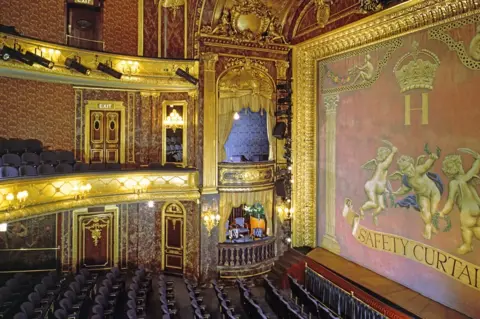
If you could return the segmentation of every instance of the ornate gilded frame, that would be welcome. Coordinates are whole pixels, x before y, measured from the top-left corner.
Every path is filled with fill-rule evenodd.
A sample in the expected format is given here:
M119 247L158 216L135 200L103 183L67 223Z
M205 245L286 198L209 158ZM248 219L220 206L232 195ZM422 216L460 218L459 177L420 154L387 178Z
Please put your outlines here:
M79 237L78 228L78 219L82 217L92 217L96 215L105 215L112 214L113 223L112 228L117 231L113 234L114 245L113 258L113 265L117 265L119 261L119 248L120 244L119 223L120 209L115 205L106 205L103 212L89 212L87 208L78 209L73 211L73 223L72 254L72 268L76 271L78 260L78 241ZM110 267L105 267L105 269L110 269Z
M166 158L166 133L167 127L163 124L168 115L168 109L167 109L169 105L182 106L182 116L184 123L182 129L183 136L182 137L182 143L183 151L182 162L182 167L186 167L188 162L188 151L187 147L188 141L187 133L188 129L188 102L185 100L164 100L162 103L162 123L160 123L162 130L162 164L167 163Z
M457 20L480 13L480 2L475 0L426 0L411 0L336 30L296 45L293 50L294 88L294 101L293 110L294 116L292 132L293 140L293 172L295 179L293 186L293 207L295 212L293 218L293 245L298 246L309 246L314 247L319 245L316 235L317 229L317 179L318 175L317 162L317 140L318 132L317 127L318 115L322 115L324 111L317 107L318 101L318 83L319 75L318 62L332 56L345 53L401 36ZM322 246L338 253L335 237L335 202L333 201L326 212L326 228L330 231L328 240L323 239ZM334 114L336 110L335 96L330 96L332 103L323 104L326 113ZM335 186L335 171L327 176L327 184ZM331 164L327 162L328 167L335 168L335 156L330 157ZM328 134L331 138L335 136L334 130L332 134ZM335 119L334 115L329 117Z
M120 163L123 164L125 163L125 157L126 135L126 108L122 101L118 101L89 100L85 108L85 128L84 133L85 137L84 144L84 156L86 164L90 161L90 117L92 111L120 111ZM101 107L101 105L110 105L113 107L106 109Z
M183 274L186 270L185 266L186 260L187 237L186 239L186 220L187 222L186 210L184 206L181 202L177 201L168 201L164 203L162 208L161 217L162 233L161 238L161 255L162 253L161 262L161 270L163 271L165 268L165 252L166 236L167 234L165 230L166 223L165 222L165 218L168 214L166 211L169 205L174 204L178 205L182 209L183 223L183 233L182 237L183 243Z

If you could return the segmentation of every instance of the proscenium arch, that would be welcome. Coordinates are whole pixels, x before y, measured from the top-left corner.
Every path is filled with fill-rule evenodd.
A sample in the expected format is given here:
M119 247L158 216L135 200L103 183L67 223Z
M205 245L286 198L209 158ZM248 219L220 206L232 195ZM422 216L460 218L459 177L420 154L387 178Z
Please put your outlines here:
M215 98L215 114L217 131L218 132L219 122L219 114L220 102L219 104L220 96L220 83L223 77L229 73L235 70L240 69L245 67L246 62L245 64L232 66L226 69L220 73L216 80L216 84L215 89L216 87ZM276 83L271 75L263 69L253 64L248 67L258 72L262 73L269 81L272 86L272 97L276 95ZM219 159L220 151L220 147L224 147L219 142L219 137L217 132L216 142L216 161L217 165L216 170L218 173L218 163L222 160ZM276 153L274 150L273 154L273 158L276 159ZM270 143L274 143L273 139ZM273 148L273 145L268 146Z
M166 240L165 238L166 232L164 231L166 226L165 221L166 210L170 205L174 204L180 207L182 211L183 223L184 221L182 238L183 242L183 258L182 262L183 268L183 272L185 275L186 247L186 218L187 218L186 214L186 210L183 204L179 201L173 201L165 201L162 207L161 212L161 228L162 226L161 233L161 270L163 271L165 268L165 248Z

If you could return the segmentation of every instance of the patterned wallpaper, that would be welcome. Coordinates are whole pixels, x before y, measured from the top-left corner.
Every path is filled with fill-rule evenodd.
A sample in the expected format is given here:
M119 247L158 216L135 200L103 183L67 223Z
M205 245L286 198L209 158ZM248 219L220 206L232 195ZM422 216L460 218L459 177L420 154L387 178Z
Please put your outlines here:
M144 56L149 57L158 57L158 6L155 2L155 0L144 0Z
M17 31L26 36L57 43L65 43L65 1L52 0L28 1L0 0L0 24L15 26Z
M226 148L227 158L237 155L244 155L248 160L254 155L259 155L266 154L268 157L269 147L266 124L266 113L262 116L260 112L255 113L250 111L249 109L243 109L240 113L240 119L234 121L233 126L226 144Z
M162 19L167 19L166 37L166 41L167 49L166 55L163 56L165 43L162 43L162 56L169 58L184 58L184 45L185 39L184 32L184 6L183 6L176 10L173 10L169 8L163 8ZM162 36L162 40L164 39Z
M104 31L103 38L105 42L105 51L131 55L137 55L138 40L138 33L137 29L138 23L138 10L136 1L128 0L109 0L104 2Z
M49 145L56 149L61 149L72 150L74 141L74 128L73 121L75 116L74 103L74 92L71 86L67 85L6 78L0 78L0 116L1 120L0 131L0 136L10 138L35 138L41 140L45 145Z

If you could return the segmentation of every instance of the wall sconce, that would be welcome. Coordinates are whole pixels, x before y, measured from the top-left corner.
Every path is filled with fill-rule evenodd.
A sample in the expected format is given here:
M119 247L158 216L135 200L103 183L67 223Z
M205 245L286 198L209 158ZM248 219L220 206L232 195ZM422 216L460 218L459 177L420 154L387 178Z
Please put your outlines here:
M205 225L209 237L211 236L211 232L214 227L218 226L221 217L219 213L218 212L218 206L216 201L214 198L212 205L207 204L209 203L204 203L202 209L203 224Z
M173 109L169 115L168 115L164 121L164 125L168 128L170 128L175 132L177 128L183 128L184 122L183 118L178 113L174 107Z
M120 62L120 66L122 69L123 73L127 75L127 76L131 76L137 73L138 73L139 67L139 63L136 61L122 61Z
M74 198L75 200L84 199L89 192L90 192L92 188L91 184L87 183L88 184L83 184L79 186L74 186L73 191L75 193Z
M285 220L290 219L291 213L292 210L288 208L288 207L283 204L279 206L278 205L277 210L278 216L281 222L283 223Z
M19 192L16 195L12 193L10 193L6 195L6 199L8 202L8 210L16 209L20 209L24 207L25 207L25 203L29 195L27 190Z

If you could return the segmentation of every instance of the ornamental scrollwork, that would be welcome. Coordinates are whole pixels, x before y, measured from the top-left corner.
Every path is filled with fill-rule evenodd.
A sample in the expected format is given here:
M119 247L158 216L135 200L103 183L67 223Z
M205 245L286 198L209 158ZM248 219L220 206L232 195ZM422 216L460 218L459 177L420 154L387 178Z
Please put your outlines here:
M282 27L277 18L272 13L269 7L260 1L252 0L233 0L233 5L229 8L224 8L220 17L219 23L215 27L209 26L202 26L201 33L208 35L214 35L231 38L236 41L260 41L264 43L288 43L282 33Z

